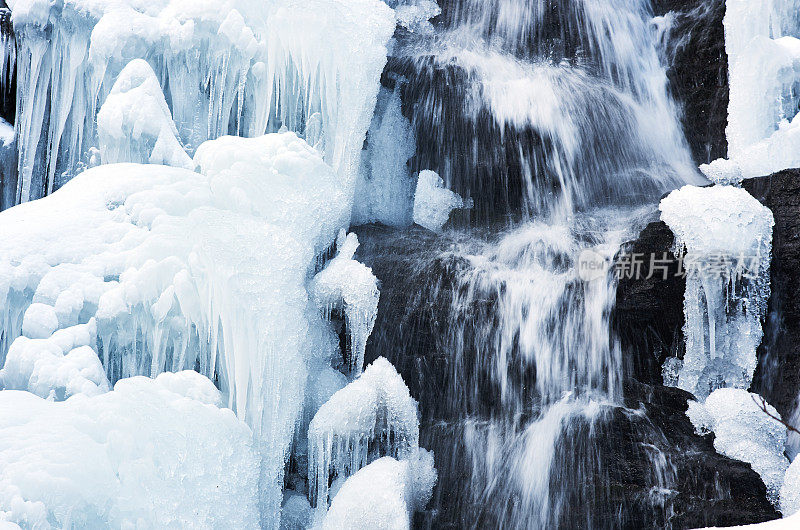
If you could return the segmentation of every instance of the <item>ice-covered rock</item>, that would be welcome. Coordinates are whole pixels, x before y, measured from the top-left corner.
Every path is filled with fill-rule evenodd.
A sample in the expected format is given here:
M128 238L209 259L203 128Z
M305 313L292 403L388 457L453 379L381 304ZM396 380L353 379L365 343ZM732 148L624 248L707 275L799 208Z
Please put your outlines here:
M458 195L445 187L443 179L436 172L425 170L419 173L414 202L413 219L416 224L433 231L439 231L448 220L451 212L455 209L470 207L470 203L465 201Z
M278 524L285 459L302 409L308 360L318 352L321 321L318 308L308 299L307 284L323 254L350 217L340 179L320 155L292 132L249 139L224 137L200 146L194 160L201 173L159 165L117 164L99 166L86 171L51 196L0 212L0 297L3 316L2 356L16 338L22 348L33 339L56 341L61 329L97 321L97 347L109 380L194 368L218 382L226 404L251 426L262 457L260 476L262 525L272 528ZM185 386L178 379L170 384L173 389ZM60 374L54 384L66 381Z
M91 153L96 144L95 114L125 66L135 59L144 59L153 67L171 109L180 140L190 153L205 140L231 134L256 137L284 126L300 133L312 115L319 114L326 159L347 181L350 203L364 138L372 116L388 45L395 27L394 11L379 0L277 0L266 2L251 0L160 0L156 2L76 0L9 0L19 52L14 58L18 81L19 181L15 200L22 203L51 192L92 162ZM40 160L36 155L38 145L45 144L46 156Z
M679 373L678 386L702 399L718 387L749 388L756 366L756 350L763 335L762 324L770 291L770 269L773 216L771 211L762 205L745 190L729 186L704 187L684 186L661 201L661 218L673 231L678 254L683 252L683 265L686 275L684 302L686 352Z
M360 374L363 367L367 339L371 333L377 317L379 294L377 280L370 269L353 258L358 245L358 239L355 233L347 234L342 230L338 239L338 253L312 281L309 287L309 292L323 313L325 319L329 320L333 311L338 309L344 312L350 339L349 371L354 375Z
M417 449L408 459L399 461L390 457L384 457L371 463L346 480L335 497L322 526L325 530L399 530L411 528L411 519L414 512L423 509L430 499L437 478L437 474L433 464L433 454L423 449Z
M137 59L130 62L122 71L97 115L97 124L100 152L104 163L128 162L162 164L194 170L193 161L183 149L177 138L178 131L175 126L168 106L155 73L147 62L141 59Z
M109 391L109 386L105 371L95 350L96 344L96 322L91 318L88 323L61 329L46 338L36 338L20 337L12 344L0 373L0 388L7 390L26 390L43 398L52 398L56 400L63 400L73 395L82 394L93 396Z
M419 428L416 402L411 396L403 380L392 365L384 358L379 358L364 371L359 378L334 394L318 411L311 422L308 433L310 498L316 506L318 514L324 514L328 504L330 475L342 480L352 475L377 457L386 456L402 459L410 457L419 446Z
M125 528L212 527L254 528L258 526L258 459L249 428L228 409L222 409L173 391L163 378L138 377L119 381L113 391L92 397L76 395L64 402L48 402L30 393L8 390L0 392L0 519L27 528ZM214 388L209 380L194 372L177 374L195 387Z
M711 393L703 403L691 402L687 414L699 433L714 432L714 447L719 453L734 459L749 463L761 477L766 487L769 500L777 506L782 495L781 488L789 463L784 454L784 450L787 436L786 427L772 416L780 418L776 410L757 395L742 389L720 388ZM762 402L768 413L761 409Z

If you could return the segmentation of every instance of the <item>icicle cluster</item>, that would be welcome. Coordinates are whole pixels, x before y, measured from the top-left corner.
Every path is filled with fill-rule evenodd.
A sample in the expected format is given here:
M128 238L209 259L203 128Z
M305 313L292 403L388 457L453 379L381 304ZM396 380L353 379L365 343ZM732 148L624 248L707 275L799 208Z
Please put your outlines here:
M686 290L684 300L686 353L678 373L678 386L703 399L716 389L722 387L749 388L756 366L756 350L763 336L762 325L770 292L770 268L773 219L773 213L742 189L729 186L715 186L707 188L684 186L661 201L661 218L675 234L676 252L683 257L683 267L686 273Z
M318 518L328 510L329 480L332 475L337 480L342 481L380 456L389 456L400 459L407 459L419 448L419 430L416 401L410 396L408 389L400 376L391 364L385 358L379 358L363 372L360 377L333 395L318 411L311 422L308 433L309 459L309 497L316 506Z
M361 148L372 115L387 51L386 46L395 28L394 11L378 0L273 0L265 3L254 0L162 0L144 3L133 0L99 3L88 0L11 0L16 41L15 57L8 50L3 61L16 64L18 87L19 178L15 202L23 202L47 195L96 160L97 136L95 125L96 109L104 102L123 68L133 59L145 59L157 74L176 124L180 141L191 154L201 142L227 134L258 136L285 126L301 134L309 126L323 137L327 161L344 176L350 191L350 207Z

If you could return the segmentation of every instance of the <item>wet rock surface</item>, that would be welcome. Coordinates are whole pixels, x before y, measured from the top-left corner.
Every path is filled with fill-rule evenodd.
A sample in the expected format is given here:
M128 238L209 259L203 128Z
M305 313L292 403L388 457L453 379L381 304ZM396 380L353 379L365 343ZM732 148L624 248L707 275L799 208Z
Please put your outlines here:
M768 305L768 315L764 330L764 338L758 352L759 365L755 375L752 390L764 396L787 420L796 407L796 398L800 389L800 283L800 169L791 169L768 176L745 180L742 186L763 204L772 210L774 217L771 275L771 295Z
M696 163L707 163L727 155L727 142L725 134L729 96L727 55L725 49L723 20L725 13L725 0L653 0L654 13L659 19L665 30L662 46L672 95L681 106L681 119L687 139Z
M580 487L568 488L567 509L562 519L562 528L688 528L745 524L779 517L767 500L763 483L749 465L720 455L714 450L712 436L699 437L685 414L690 393L661 386L658 357L654 355L626 377L624 404L602 406L602 421L571 423L557 445L555 458L569 463L569 455L594 444L588 459L576 462L550 477L552 481L574 480ZM381 355L387 357L400 371L420 405L421 445L434 451L439 478L428 512L418 515L415 525L422 528L499 528L497 513L489 508L497 498L474 496L474 487L481 484L480 477L474 477L465 435L502 407L489 374L476 373L469 359L456 359L448 347L448 317L457 275L470 267L469 261L454 251L455 235L438 235L416 227L400 230L373 225L354 228L362 244L356 257L370 267L382 283L378 320L367 347L367 362ZM658 294L666 287L656 281L622 286L617 322L626 324L629 348L637 331L650 333L644 342L671 346L682 321L682 288L679 282L669 283L669 300ZM666 226L653 222L630 247L640 250L669 250L673 242ZM474 314L476 319L493 318L493 300L477 300ZM532 383L536 374L524 373L517 376ZM476 388L480 399L463 394ZM467 357L477 353L464 350Z

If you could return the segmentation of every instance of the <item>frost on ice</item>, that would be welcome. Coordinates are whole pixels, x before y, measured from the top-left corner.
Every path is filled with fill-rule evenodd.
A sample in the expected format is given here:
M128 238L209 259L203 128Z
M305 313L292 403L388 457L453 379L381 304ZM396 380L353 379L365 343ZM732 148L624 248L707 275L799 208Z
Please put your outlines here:
M122 71L97 115L97 124L100 152L103 163L113 163L128 162L162 164L194 170L193 162L177 140L178 131L175 126L168 106L155 73L146 61L138 59L129 63Z
M471 207L471 203L464 201L459 195L445 187L443 179L436 172L425 170L419 173L413 209L413 219L416 224L433 231L439 231L447 222L452 211L460 208Z
M411 517L415 511L422 510L430 499L437 477L433 464L433 454L423 449L416 449L407 459L399 461L391 457L380 458L362 469L346 480L334 499L322 526L326 530L406 530L411 528Z
M729 186L704 187L684 186L661 201L661 218L673 231L678 254L683 254L686 283L684 302L686 351L683 364L678 373L678 386L703 399L716 389L722 387L749 388L756 366L756 350L763 336L762 324L770 291L770 267L773 219L772 212L742 189Z
M331 477L340 482L380 456L387 456L403 460L411 458L419 448L419 428L416 402L410 395L405 383L392 365L385 358L379 358L364 371L359 378L337 392L319 409L311 422L308 432L309 460L308 475L311 501L316 505L318 514L324 514L328 504L329 492L329 481Z
M194 528L253 528L258 526L258 459L249 428L228 409L218 409L219 393L208 379L193 371L176 374L163 374L154 380L143 377L120 380L112 391L93 396L78 394L63 402L47 401L30 393L10 390L0 391L0 522L15 523L24 528L165 528L189 525ZM196 396L209 396L212 403Z
M323 141L325 158L341 175L348 190L350 207L363 142L373 113L388 44L395 27L394 12L381 0L276 0L268 3L255 0L181 0L98 2L91 0L9 0L17 43L15 61L18 83L19 178L15 202L24 202L52 192L92 162L92 152L98 145L95 115L125 67L136 58L150 63L169 103L181 144L191 153L204 141L228 134L256 137L284 126L300 134L309 126ZM39 143L45 145L45 157L36 156Z
M782 423L772 418L760 408L761 398L743 389L721 388L711 393L703 403L691 402L687 414L700 433L714 432L714 447L719 453L734 459L749 463L761 477L767 489L768 496L772 503L778 506L785 474L789 464L784 452L787 437L786 428ZM781 417L772 406L766 404L767 409L772 416Z
M800 20L796 17L800 9L800 0L726 0L725 43L729 63L730 93L727 134L729 161L719 160L700 168L713 182L733 181L770 174L780 170L800 166L800 54Z

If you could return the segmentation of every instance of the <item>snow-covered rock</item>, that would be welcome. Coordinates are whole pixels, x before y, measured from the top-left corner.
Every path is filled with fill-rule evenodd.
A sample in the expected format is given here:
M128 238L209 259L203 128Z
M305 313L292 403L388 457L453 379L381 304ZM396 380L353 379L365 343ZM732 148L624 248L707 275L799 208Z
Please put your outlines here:
M15 523L24 528L133 528L222 528L253 528L258 526L258 458L249 428L228 409L222 409L173 391L163 378L138 377L119 381L113 391L91 397L79 394L63 402L51 402L26 392L7 390L0 392L0 522ZM196 388L214 389L212 382L193 372L176 375Z
M686 278L684 302L686 352L679 373L678 386L702 399L718 387L749 388L756 366L756 350L763 335L762 324L770 291L770 269L773 215L744 189L727 186L700 187L684 186L661 201L661 218L673 231L678 254L682 254Z
M329 493L328 480L331 473L340 480L352 475L377 457L386 456L402 459L410 457L419 446L419 427L416 401L410 396L408 388L393 366L384 358L379 358L364 371L359 378L334 394L318 411L311 422L308 433L310 497L317 507L317 514L324 514L327 508Z
M418 449L408 459L399 461L390 457L384 457L371 463L346 480L335 497L322 526L326 530L405 530L411 528L411 518L415 511L422 510L430 499L437 477L433 464L433 454L423 449Z
M761 409L762 397L742 389L720 388L709 395L704 403L691 402L687 414L699 433L714 432L714 447L719 453L734 459L749 463L761 477L766 487L769 499L777 507L782 505L783 494L781 490L789 463L784 453L787 436L786 427L779 421L769 416L780 417L774 407L764 403L769 414Z

